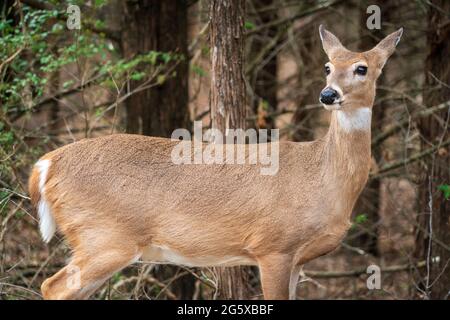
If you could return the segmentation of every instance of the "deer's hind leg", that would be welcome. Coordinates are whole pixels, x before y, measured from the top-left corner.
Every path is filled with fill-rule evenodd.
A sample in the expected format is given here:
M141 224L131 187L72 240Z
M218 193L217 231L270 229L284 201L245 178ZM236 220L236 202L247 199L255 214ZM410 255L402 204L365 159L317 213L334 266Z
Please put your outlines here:
M69 264L54 275L43 282L41 289L44 299L56 300L75 299L86 299L110 277L116 272L137 261L140 257L141 253L136 246L119 245L115 246L111 243L106 244L103 246L98 246L94 249L89 247L89 251L84 251L79 248L75 249L72 261Z
M290 275L289 292L289 300L296 300L297 287L300 274L302 267L302 265L295 264L292 268L291 271Z

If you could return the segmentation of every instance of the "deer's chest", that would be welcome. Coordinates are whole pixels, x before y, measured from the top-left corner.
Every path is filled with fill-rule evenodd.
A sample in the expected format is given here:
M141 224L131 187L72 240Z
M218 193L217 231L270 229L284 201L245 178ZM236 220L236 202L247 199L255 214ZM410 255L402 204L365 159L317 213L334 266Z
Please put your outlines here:
M321 229L316 232L315 236L310 239L301 245L298 249L296 255L296 263L301 265L311 260L326 254L336 249L340 244L351 224L347 219L343 221L339 221L331 224L324 225Z

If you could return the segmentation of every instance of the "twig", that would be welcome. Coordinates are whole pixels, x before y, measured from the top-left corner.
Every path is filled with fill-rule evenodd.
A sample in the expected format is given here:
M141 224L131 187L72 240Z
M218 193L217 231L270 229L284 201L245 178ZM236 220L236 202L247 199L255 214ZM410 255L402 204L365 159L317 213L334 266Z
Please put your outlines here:
M417 113L412 115L411 118L407 118L388 127L381 133L375 137L372 141L372 146L377 145L382 142L390 136L395 133L404 126L410 122L408 121L428 116L434 113L442 110L446 108L450 107L450 101L448 101L433 107L428 108Z
M0 286L9 286L19 290L22 290L33 294L41 298L42 298L42 295L37 292L24 287L23 287L8 283L0 282Z
M9 57L4 61L0 64L0 72L2 71L3 67L15 59L21 52L24 48L25 47L22 47L18 49L14 54Z
M336 0L338 1L334 1L327 3L318 5L318 6L308 10L303 11L290 17L283 18L276 20L270 22L255 28L246 32L246 36L247 36L261 32L263 29L276 26L285 24L298 19L312 14L329 8L330 7L338 4L343 1L341 0Z
M391 163L386 165L379 170L376 174L371 175L370 178L373 179L378 179L384 176L383 173L396 169L402 166L416 161L421 159L422 158L430 155L437 151L440 148L445 146L450 145L450 140L448 140L437 146L433 147L421 152L414 155L406 159L402 159Z
M367 269L365 268L358 269L349 271L321 271L305 270L304 272L308 277L321 278L332 278L353 277L357 277L364 274L367 274ZM390 267L381 268L381 273L390 273L411 270L409 269L416 268L422 268L426 266L426 261L422 261L416 264L407 264L390 266Z
M81 84L73 88L62 91L53 95L49 97L44 98L40 101L30 107L23 110L13 118L13 122L17 120L28 111L30 111L40 107L46 104L56 100L56 101L61 99L69 95L79 92L96 83L96 81L100 80L106 76L104 75L98 75Z
M95 26L88 22L84 22L84 26L89 30L95 33L99 34L103 34L111 40L120 41L121 37L119 31L106 28L100 28ZM29 6L35 9L42 10L50 10L48 11L58 10L58 8L52 4L47 1L43 2L35 0L20 0L20 2ZM66 18L62 15L58 13L58 20L65 20Z

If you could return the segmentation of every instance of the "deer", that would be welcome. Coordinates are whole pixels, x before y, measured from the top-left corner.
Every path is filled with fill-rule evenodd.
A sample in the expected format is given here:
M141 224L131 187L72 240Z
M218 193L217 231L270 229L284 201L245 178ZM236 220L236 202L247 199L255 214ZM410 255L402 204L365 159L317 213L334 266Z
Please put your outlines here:
M44 299L87 299L113 274L138 261L196 267L251 265L258 266L264 299L295 299L299 275L304 264L337 248L351 225L351 213L357 199L368 179L371 160L371 115L375 97L376 83L388 58L392 55L403 33L402 28L390 34L369 51L353 52L345 48L337 37L320 24L319 33L323 48L330 61L325 64L326 86L320 93L319 102L332 113L327 135L317 140L307 142L271 141L279 146L279 169L276 175L260 175L258 164L226 165L208 164L174 165L170 155L175 143L173 139L126 134L116 134L80 140L47 153L34 165L29 180L29 195L40 219L39 226L43 240L49 243L56 231L61 233L72 250L72 257L66 266L42 283L41 290ZM68 285L74 269L78 270L79 282L77 286Z

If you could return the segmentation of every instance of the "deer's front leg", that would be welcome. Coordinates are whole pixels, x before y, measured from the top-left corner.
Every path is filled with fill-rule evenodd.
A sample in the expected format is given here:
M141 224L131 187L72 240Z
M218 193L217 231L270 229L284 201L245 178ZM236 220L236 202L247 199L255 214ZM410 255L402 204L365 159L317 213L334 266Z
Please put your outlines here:
M262 257L258 260L260 275L264 297L266 299L287 300L289 297L289 290L292 265L292 258L290 255L280 254L275 254Z

